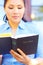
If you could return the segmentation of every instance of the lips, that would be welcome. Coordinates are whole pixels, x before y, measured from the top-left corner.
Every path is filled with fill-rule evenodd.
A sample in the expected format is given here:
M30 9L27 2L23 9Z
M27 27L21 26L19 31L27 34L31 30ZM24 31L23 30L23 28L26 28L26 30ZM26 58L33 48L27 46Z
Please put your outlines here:
M18 19L20 17L18 16L11 16L15 19Z

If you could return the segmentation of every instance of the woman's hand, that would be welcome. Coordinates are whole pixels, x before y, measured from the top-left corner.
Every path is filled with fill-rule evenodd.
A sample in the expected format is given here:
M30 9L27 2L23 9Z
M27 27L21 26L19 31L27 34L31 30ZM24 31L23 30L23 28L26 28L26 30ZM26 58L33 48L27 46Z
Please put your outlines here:
M22 50L18 49L16 50L21 54L19 54L16 52L12 50L10 52L13 57L17 59L15 60L19 60L18 61L23 63L27 65L29 64L27 63L29 63L31 59L27 57L27 56Z
M17 59L15 60L19 60L18 61L27 65L43 65L43 59L39 58L33 59L29 58L22 50L18 49L16 50L21 54L19 54L13 50L10 51L11 55L15 58Z

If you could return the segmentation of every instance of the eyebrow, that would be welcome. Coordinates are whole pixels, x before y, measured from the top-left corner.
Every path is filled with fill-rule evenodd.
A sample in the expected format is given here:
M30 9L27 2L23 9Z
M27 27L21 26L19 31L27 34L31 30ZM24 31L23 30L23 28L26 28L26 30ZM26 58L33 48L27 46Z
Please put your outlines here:
M8 5L11 6L16 6L12 4L11 4ZM18 6L23 6L20 4L16 5Z

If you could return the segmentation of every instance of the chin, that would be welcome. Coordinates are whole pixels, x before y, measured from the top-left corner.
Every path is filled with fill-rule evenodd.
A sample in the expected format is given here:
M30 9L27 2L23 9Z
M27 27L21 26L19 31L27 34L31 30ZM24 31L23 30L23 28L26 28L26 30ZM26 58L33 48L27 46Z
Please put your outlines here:
M19 21L18 21L14 20L16 21L12 21L17 24L21 22Z

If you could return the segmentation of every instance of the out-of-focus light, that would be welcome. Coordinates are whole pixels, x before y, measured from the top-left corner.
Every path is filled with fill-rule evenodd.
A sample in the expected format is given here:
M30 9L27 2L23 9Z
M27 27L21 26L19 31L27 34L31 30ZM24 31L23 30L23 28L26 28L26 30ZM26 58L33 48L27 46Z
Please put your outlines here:
M33 12L31 15L31 19L34 20L35 18L35 14Z

